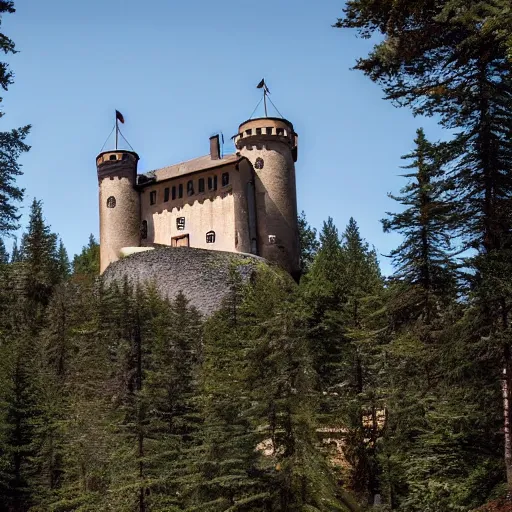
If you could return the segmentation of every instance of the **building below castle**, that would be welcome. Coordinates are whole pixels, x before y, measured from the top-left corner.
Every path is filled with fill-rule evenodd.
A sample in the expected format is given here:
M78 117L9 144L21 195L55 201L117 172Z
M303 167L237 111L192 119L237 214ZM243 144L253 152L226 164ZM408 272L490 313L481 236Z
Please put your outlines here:
M295 277L299 271L299 251L295 165L297 158L297 136L291 122L281 118L264 117L249 120L241 124L234 138L236 153L221 156L219 135L211 137L209 155L142 174L137 174L138 154L132 151L117 149L100 153L96 160L99 185L101 273L128 248L150 248L155 245L201 248L211 250L253 254L278 264Z

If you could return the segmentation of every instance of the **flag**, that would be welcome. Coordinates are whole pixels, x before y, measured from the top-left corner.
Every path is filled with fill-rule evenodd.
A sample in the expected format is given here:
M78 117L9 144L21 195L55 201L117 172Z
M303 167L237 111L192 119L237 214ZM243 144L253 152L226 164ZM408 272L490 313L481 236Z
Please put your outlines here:
M265 81L266 80L262 79L257 86L258 89L260 89L264 87L265 85Z
M120 120L119 121L124 124L124 118L122 114L117 110L116 111L116 120Z

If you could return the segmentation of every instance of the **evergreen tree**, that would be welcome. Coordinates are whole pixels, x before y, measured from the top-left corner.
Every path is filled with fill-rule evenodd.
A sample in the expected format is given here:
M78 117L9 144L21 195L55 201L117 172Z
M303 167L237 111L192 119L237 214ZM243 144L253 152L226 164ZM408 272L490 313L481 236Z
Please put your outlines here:
M18 247L17 240L15 237L13 244L10 261L12 263L16 263L20 261L21 261L21 255Z
M83 247L81 253L74 256L72 264L73 270L73 274L76 275L95 276L99 275L99 262L100 258L99 245L92 233L89 238L88 245Z
M415 171L404 175L410 182L401 190L402 196L388 195L406 208L399 213L388 213L388 218L381 221L385 232L395 231L403 235L403 241L400 246L392 251L390 255L395 267L394 278L403 284L396 287L397 293L393 306L395 317L405 317L402 321L409 321L408 315L412 315L412 319L421 317L427 326L431 321L454 296L456 281L451 237L454 225L453 220L453 207L447 199L447 194L442 166L444 158L442 148L429 142L426 138L423 130L419 128L415 141L416 147L413 153L402 157L413 161L405 168Z
M17 160L21 154L28 151L30 147L24 142L30 130L29 125L6 132L0 132L0 226L0 235L5 235L17 229L20 216L16 204L23 200L24 190L16 186L16 178L22 174L21 167ZM0 65L0 85L5 91L13 82L13 74L7 63L3 62ZM4 34L0 34L0 49L5 54L12 54L16 53L14 42ZM3 0L0 4L0 24L5 13L15 13L13 1ZM0 112L0 117L4 116L4 112Z
M28 307L33 318L39 318L42 310L48 303L54 287L61 279L62 275L59 266L59 256L56 245L57 237L50 229L44 220L41 201L34 199L31 208L28 228L22 239L21 254L21 260L23 264L23 293L28 302Z
M65 246L60 238L57 251L57 273L59 280L65 280L70 274L70 267L71 267L67 252Z
M9 254L2 239L0 239L0 265L4 265L8 263L9 263Z
M319 242L317 238L317 230L309 225L304 211L302 211L298 218L300 254L300 266L301 274L303 275L308 272L311 266L319 247Z

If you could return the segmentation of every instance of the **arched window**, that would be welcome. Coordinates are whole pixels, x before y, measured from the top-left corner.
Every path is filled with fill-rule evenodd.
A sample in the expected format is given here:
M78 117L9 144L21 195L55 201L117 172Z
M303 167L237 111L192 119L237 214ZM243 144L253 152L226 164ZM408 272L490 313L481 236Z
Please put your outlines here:
M107 200L107 208L115 208L116 206L116 200L114 196L109 196Z
M255 169L259 170L263 169L264 165L264 161L262 158L258 157L255 162L255 166L254 164Z
M141 226L141 238L143 239L147 239L148 229L148 224L146 220L143 220Z
M150 205L152 205L156 204L157 194L156 190L150 192Z
M206 233L206 243L215 243L215 233L214 231L210 231Z

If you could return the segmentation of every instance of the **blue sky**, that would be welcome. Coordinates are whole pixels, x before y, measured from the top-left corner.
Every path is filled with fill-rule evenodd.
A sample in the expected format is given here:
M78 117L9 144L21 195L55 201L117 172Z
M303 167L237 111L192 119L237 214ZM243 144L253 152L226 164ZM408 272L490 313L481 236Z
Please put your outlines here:
M95 159L113 126L116 107L124 114L123 133L141 157L139 173L208 153L208 136L222 130L227 142L256 106L261 94L254 86L265 76L274 102L284 116L293 122L299 135L299 159L297 163L298 204L317 229L331 215L341 232L352 215L358 222L362 234L383 255L399 244L399 236L384 234L379 221L386 212L397 208L386 192L397 192L404 183L400 175L401 155L410 152L417 127L423 126L431 140L443 137L434 119L414 118L408 109L397 109L382 99L382 91L361 73L350 69L369 48L371 42L357 38L355 33L330 27L341 14L343 0L260 0L256 1L210 0L96 0L80 1L58 0L16 0L17 13L4 16L2 31L14 40L20 53L8 58L15 75L15 83L4 96L5 115L0 121L2 131L29 123L33 125L29 141L33 149L22 158L24 175L20 182L26 189L25 216L33 197L43 200L46 219L61 236L70 254L79 252L91 233L98 235L98 210ZM383 271L390 272L390 261L381 257Z

